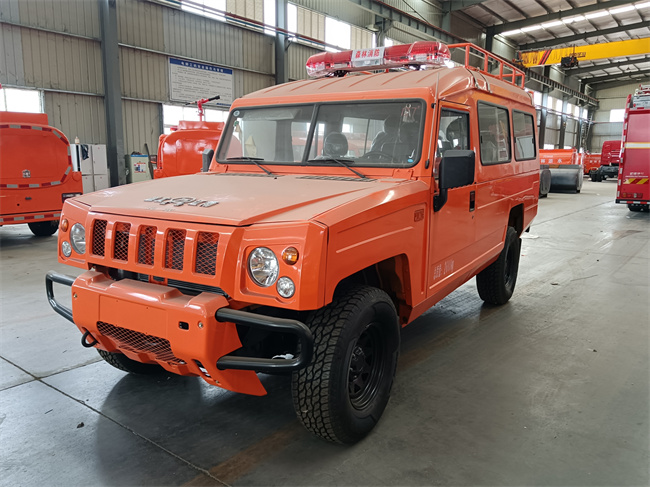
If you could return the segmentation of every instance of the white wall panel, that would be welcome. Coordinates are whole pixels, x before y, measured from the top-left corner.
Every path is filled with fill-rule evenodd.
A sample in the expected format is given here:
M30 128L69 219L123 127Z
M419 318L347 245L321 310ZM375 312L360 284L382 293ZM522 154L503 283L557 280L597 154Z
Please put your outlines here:
M315 39L322 42L325 42L325 15L306 8L298 7L297 10L297 32L308 37Z
M68 32L74 34L100 39L99 2L95 0L19 0L19 19L21 24L43 28L61 32ZM1 4L7 0L0 0Z
M169 82L168 57L158 54L125 47L121 47L119 51L122 96L147 100L169 101Z
M147 143L151 154L156 154L158 146L158 139L161 133L161 105L157 103L153 103L129 100L123 100L124 149L126 154L130 154L134 151L144 153L144 144Z
M24 28L22 32L22 47L24 58L25 85L33 87L102 94L103 90L102 68L100 44L96 41L72 37Z
M292 43L289 47L287 55L288 63L288 76L290 80L295 80L306 79L308 78L305 66L309 57L323 51L295 43Z
M329 16L348 23L359 26L365 26L374 22L374 14L366 11L355 5L351 2L347 0L292 0L291 3L304 7L313 11L326 13ZM310 35L300 30L300 23L298 32ZM302 10L299 7L298 11Z
M137 46L160 51L164 49L163 20L163 13L167 8L147 1L133 0L119 0L117 4L118 28L118 38L119 42L130 45Z
M7 84L24 86L25 83L21 29L10 25L2 24L0 26L0 84Z
M0 3L0 20L9 22L20 23L19 4L19 0L2 0Z
M226 5L226 11L246 18L255 20L259 22L264 22L264 4L263 0L227 0Z
M77 95L53 92L45 92L44 99L45 111L48 116L51 125L62 130L71 142L78 136L82 143L106 143L104 101L102 97L94 96Z

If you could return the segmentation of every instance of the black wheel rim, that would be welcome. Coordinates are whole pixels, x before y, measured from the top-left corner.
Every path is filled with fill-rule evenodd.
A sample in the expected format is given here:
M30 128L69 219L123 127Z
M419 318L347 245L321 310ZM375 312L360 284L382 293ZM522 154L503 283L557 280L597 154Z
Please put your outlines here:
M383 379L386 359L385 354L385 341L377 323L370 323L365 329L353 345L348 374L348 391L350 402L355 409L362 410L370 404L376 395L380 385Z

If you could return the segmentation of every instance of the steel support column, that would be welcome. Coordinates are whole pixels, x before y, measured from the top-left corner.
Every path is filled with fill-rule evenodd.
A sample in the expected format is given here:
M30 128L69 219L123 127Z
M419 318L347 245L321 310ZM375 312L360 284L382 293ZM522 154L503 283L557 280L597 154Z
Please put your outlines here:
M560 149L563 149L565 145L567 124L567 117L568 99L565 95L563 98L562 108L561 121L559 136L558 144ZM571 144L573 147L573 142Z
M275 46L275 84L287 83L288 79L286 52L288 39L285 33L278 30L276 31ZM276 27L285 31L287 30L287 0L276 0Z
M110 183L112 187L127 183L124 158L124 139L120 77L118 34L116 4L116 0L98 0L101 26L101 48L104 88L104 99L106 126L107 156Z

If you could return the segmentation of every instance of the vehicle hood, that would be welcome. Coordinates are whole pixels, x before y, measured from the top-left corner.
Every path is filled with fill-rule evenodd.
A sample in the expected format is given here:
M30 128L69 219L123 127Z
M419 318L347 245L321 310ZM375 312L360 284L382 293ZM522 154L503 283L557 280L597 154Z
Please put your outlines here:
M379 205L396 186L416 182L402 179L364 179L353 177L286 175L269 176L261 174L200 173L192 175L166 178L121 186L79 196L74 200L90 207L93 212L177 221L242 226L257 223L267 223L310 220L332 209L361 198L367 198Z

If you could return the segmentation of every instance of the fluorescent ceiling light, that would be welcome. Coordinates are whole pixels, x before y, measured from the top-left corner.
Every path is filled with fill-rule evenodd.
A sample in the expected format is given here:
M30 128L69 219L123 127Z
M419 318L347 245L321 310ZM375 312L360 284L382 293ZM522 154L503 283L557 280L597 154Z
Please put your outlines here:
M521 29L522 32L529 32L538 30L542 29L542 26L540 25L534 25L536 26L532 26L526 27Z
M635 9L636 8L634 5L631 5L627 6L614 9L609 10L610 14L616 14L630 11Z
M577 15L579 16L573 17L570 19L572 22L576 22L585 20L585 16L581 15Z
M598 18L609 15L609 12L605 10L606 11L603 11L592 13L585 15L586 20L587 19L591 19Z
M541 27L546 28L550 28L555 27L561 25L563 25L563 22L559 20L558 21L554 21L541 24Z
M503 32L500 34L503 36L509 36L522 33L521 29L517 29L515 30Z
M650 7L650 2L647 2L643 3L635 5L636 10L637 9L641 9Z

